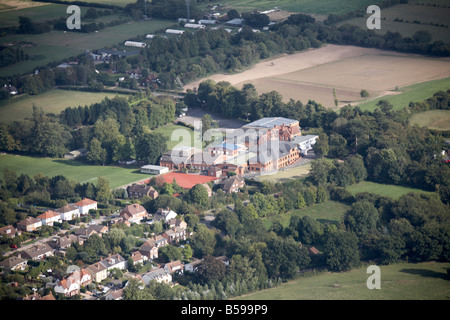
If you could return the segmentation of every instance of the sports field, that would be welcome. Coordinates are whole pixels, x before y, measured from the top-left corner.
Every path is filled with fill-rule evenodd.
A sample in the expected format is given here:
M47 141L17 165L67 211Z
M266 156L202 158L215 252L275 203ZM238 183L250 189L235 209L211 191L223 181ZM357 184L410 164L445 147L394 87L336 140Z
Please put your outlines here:
M357 195L355 194L365 192L374 193L383 196L389 197L395 199L397 199L403 195L412 192L419 192L424 193L431 194L431 192L426 191L409 187L393 185L389 185L367 181L364 181L359 183L351 185L346 188L352 195Z
M410 121L411 126L416 124L421 127L427 127L432 130L449 131L450 129L450 110L430 110L413 115Z
M239 88L246 83L252 83L260 94L274 90L278 91L283 97L284 101L291 99L299 100L305 103L310 99L321 103L327 107L334 107L333 89L335 89L339 106L361 102L360 91L364 89L370 92L370 99L395 94L395 89L414 84L444 78L450 76L450 58L431 58L424 56L412 54L405 54L370 48L365 48L350 46L327 45L321 48L310 50L259 63L247 70L240 73L231 75L217 74L207 78L217 81L227 81ZM186 89L196 87L202 81L196 81L185 86Z
M57 114L68 107L75 107L89 105L102 101L105 97L112 98L117 94L113 93L107 93L85 92L65 90L58 89L54 89L33 97L25 94L17 97L13 97L8 100L4 100L0 102L0 123L12 123L10 122L21 120L32 115L32 108L33 104L42 108L45 113L53 113Z
M110 180L110 187L114 188L151 177L150 175L140 173L140 170L136 168L126 168L110 166L101 166L87 165L75 160L46 158L40 158L6 154L8 155L0 155L0 178L3 178L3 169L8 168L14 171L19 175L23 173L32 176L38 173L51 177L58 175L62 175L81 183L90 182L96 184L98 177L103 176Z
M313 276L300 278L283 284L278 287L250 294L240 297L234 300L448 300L450 294L449 277L447 273L450 263L427 262L418 264L406 263L400 263L380 266L381 289L368 289L366 283L370 274L367 274L367 266L352 270L348 272L336 273L327 272Z

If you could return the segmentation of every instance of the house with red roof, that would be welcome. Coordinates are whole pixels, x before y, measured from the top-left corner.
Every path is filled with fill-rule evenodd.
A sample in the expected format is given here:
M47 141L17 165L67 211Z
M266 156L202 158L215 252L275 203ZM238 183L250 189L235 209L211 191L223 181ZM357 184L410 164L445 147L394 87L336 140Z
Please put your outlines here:
M84 198L84 199L78 202L73 204L74 206L78 207L81 216L82 215L86 215L88 214L90 209L97 210L97 202L93 200L86 198Z
M53 223L56 222L61 222L61 217L60 213L55 212L51 210L49 210L38 216L36 218L42 221L42 225L47 226L45 225L52 226L53 226Z

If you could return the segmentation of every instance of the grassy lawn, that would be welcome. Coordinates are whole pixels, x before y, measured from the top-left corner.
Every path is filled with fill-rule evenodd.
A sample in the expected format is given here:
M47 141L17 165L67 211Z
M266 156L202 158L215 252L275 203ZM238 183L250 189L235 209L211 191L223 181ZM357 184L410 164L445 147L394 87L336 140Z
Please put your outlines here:
M240 11L251 11L255 9L264 10L272 9L276 6L280 9L293 12L302 12L319 14L344 13L355 9L367 7L369 5L374 1L368 0L343 0L339 1L331 0L280 0L276 1L270 0L229 0L222 2L224 5L232 7Z
M151 177L149 174L141 174L138 168L125 168L110 166L101 166L87 165L75 160L44 158L38 158L26 156L10 155L0 155L0 178L3 178L3 169L8 168L14 171L19 175L23 173L32 176L38 173L51 177L58 175L63 175L70 179L81 183L90 182L95 184L99 176L103 176L109 179L111 188L116 188L120 186Z
M136 0L83 0L84 2L91 3L105 4L112 5L120 6L124 7L128 4L132 3L136 3ZM73 2L77 0L67 0ZM102 10L101 8L100 10Z
M306 163L308 164L303 165L293 168L285 170L279 171L277 173L269 175L265 175L257 177L257 180L262 181L274 181L281 182L290 180L295 179L303 178L307 176L308 176L309 173L311 168L311 163Z
M279 221L286 228L289 224L291 216L295 215L301 217L308 215L314 218L318 221L324 224L337 224L342 221L342 219L345 213L350 207L342 203L331 200L320 204L315 204L309 207L301 209L292 210L285 214L279 215L272 218L273 221ZM266 219L265 223L267 228L271 227L272 221Z
M399 110L403 108L408 106L411 101L415 102L425 100L433 96L436 92L441 91L445 91L450 89L450 77L441 79L424 82L405 87L399 89L400 94L394 95L390 95L380 98L375 99L360 103L358 106L364 111L367 110L371 111L375 110L377 102L381 100L386 100L394 106L394 110Z
M367 289L366 282L369 276L366 272L367 266L357 269L341 273L333 273L329 272L310 277L300 278L286 283L276 288L258 292L237 298L237 300L448 300L450 294L449 277L445 270L450 267L450 263L425 262L416 264L408 263L402 263L380 266L381 276L381 289Z
M195 137L193 129L188 128L184 126L172 124L167 125L156 129L154 131L162 134L167 140L167 150L172 150L176 146L194 146L194 139ZM181 137L178 139L179 135ZM175 140L176 141L172 141L172 139ZM173 134L173 139L172 137Z
M400 186L377 183L372 182L368 181L365 181L352 185L346 188L352 195L356 195L357 193L368 192L377 194L381 196L392 197L390 198L397 199L406 193L413 192L418 192L427 193L431 194L431 192L420 190L422 189L417 189L409 187Z
M137 36L155 32L158 30L163 29L173 24L174 21L153 19L152 20L141 22L132 22L103 29L96 33L63 32L65 31L54 30L48 33L33 35L25 35L19 34L6 36L0 39L0 44L4 44L14 42L26 42L33 43L34 46L24 47L24 51L31 56L35 56L36 58L17 63L0 69L1 76L7 76L31 72L35 67L44 66L53 61L60 61L67 58L74 57L83 53L87 50L93 50L120 44L129 39Z
M105 97L112 98L117 94L113 93L109 93L85 92L54 89L35 96L31 96L25 94L19 97L14 97L8 100L4 100L0 102L0 123L12 123L10 122L21 120L32 115L32 108L33 104L43 109L45 113L53 113L58 114L67 107L75 107L89 105L102 101Z
M427 127L433 130L441 130L445 131L450 130L450 110L432 110L428 111L422 112L413 115L410 121L411 126L416 124L421 127Z

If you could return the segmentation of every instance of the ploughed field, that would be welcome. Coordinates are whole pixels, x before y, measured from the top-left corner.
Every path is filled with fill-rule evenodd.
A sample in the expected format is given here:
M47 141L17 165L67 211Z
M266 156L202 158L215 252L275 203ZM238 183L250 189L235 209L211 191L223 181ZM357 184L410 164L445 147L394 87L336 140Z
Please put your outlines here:
M341 46L328 44L318 49L313 49L271 60L263 61L240 73L234 74L218 74L208 77L216 82L227 81L240 89L245 83L252 83L260 94L274 90L282 94L284 101L291 99L299 100L305 103L309 100L314 100L328 107L334 107L333 89L335 89L339 107L349 103L354 105L364 100L360 95L361 90L366 89L371 95L365 100L399 93L396 89L415 84L442 78L450 77L450 58L432 58L414 54L406 54L370 48L363 48L352 46ZM191 89L198 86L203 79L186 85L184 89Z

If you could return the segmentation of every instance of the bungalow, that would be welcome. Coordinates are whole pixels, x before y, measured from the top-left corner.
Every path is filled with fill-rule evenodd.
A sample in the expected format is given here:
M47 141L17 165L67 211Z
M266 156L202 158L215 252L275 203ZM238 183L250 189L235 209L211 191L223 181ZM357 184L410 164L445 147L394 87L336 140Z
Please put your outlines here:
M166 238L169 244L170 243L178 243L179 241L186 240L186 230L182 228L178 227L173 227L175 228L170 229L165 232L164 232L162 236Z
M56 222L61 222L61 218L60 214L51 210L49 210L38 216L36 218L42 221L42 225L47 226L53 226L53 223Z
M13 256L5 260L0 262L0 268L9 270L14 271L20 270L23 271L27 266L27 260L23 259L22 258Z
M75 206L79 208L80 215L87 215L91 209L96 210L97 210L97 202L93 200L86 198L84 198L84 199L78 202L73 204Z
M67 221L75 219L79 217L80 216L80 212L79 208L74 205L68 204L54 211L60 214L62 222L63 221Z
M0 228L0 236L2 236L4 235L11 238L15 238L16 235L19 236L21 235L21 231L16 229L11 225L7 226Z
M128 205L121 211L120 216L121 217L125 220L130 222L131 223L140 223L141 220L148 217L149 215L144 207L139 204L135 203L136 204Z
M151 271L147 273L142 276L142 279L147 286L151 281L156 281L160 283L171 283L172 281L172 277L169 271L166 270L162 268L158 268L158 269Z
M108 228L107 226L99 225L91 225L87 227L89 228L81 228L76 230L74 234L77 236L88 238L94 234L98 234L101 238L103 234L107 233L109 229Z
M21 258L31 260L41 260L45 258L46 257L53 256L54 252L54 251L47 243L43 243L45 244L37 245L27 250L22 251L20 255Z
M36 230L42 226L42 221L32 217L28 217L17 224L17 228L24 231L31 232Z
M67 159L75 159L79 157L83 157L87 155L87 149L83 148L75 150L69 152L65 154L64 153L64 158Z
M133 185L127 187L127 193L129 198L140 198L146 196L150 197L153 200L157 198L159 194L158 193L152 186L148 186L144 184L131 184Z

